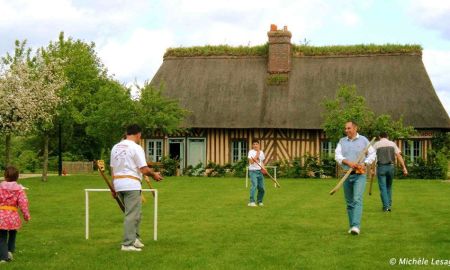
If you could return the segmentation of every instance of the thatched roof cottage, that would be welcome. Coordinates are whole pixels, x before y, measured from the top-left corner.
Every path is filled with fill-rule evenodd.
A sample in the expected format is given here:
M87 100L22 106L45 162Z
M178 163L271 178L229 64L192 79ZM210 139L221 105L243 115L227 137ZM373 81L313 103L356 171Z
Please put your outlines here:
M245 47L212 46L168 49L164 57L163 63L150 83L159 86L162 82L165 86L165 95L179 100L182 107L192 112L183 123L189 130L188 134L168 135L157 135L146 140L146 149L149 160L158 161L162 155L181 158L182 167L210 161L221 164L233 162L245 156L253 140L259 140L268 157L273 160L290 159L309 153L315 155L332 151L333 146L325 137L321 128L322 100L333 98L341 84L356 85L358 92L365 97L368 105L377 113L388 113L395 119L403 115L405 124L411 125L420 130L420 136L400 143L403 153L411 158L424 157L431 144L430 139L434 131L450 129L450 120L435 91L424 66L420 46L403 46L399 45L383 46L310 47L290 44L291 34L286 27L280 31L273 24L268 34L268 44L263 46Z

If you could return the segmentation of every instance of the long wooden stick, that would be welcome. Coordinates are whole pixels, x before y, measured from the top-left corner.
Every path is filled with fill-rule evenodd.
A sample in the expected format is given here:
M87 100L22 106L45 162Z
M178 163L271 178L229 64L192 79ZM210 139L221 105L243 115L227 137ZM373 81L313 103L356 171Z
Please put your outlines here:
M353 169L351 167L338 183L329 193L331 195L333 195L343 184L349 176L351 173ZM373 138L370 142L363 150L359 155L356 161L356 163L360 163L364 158L366 154L367 151L374 141L375 141L375 137L373 137Z
M98 172L99 170L100 174L108 186L111 192L114 199L115 199L119 206L123 213L124 211L125 213L125 208L124 204L118 196L114 189L114 188L111 183L108 179L104 173L105 168L104 161L102 160L97 160L96 165L97 163Z
M373 167L371 164L370 169L370 178L371 176L370 180L369 191L369 195L372 195L372 190L374 179L375 172L374 171L372 167Z
M145 175L144 178L146 182L150 189L154 189L153 188L150 181L149 177ZM155 197L155 193L153 190L152 193L153 197Z
M275 184L277 188L280 188L281 187L278 181L266 170L268 176L269 176L269 177ZM265 170L256 160L252 157L252 159L254 162L255 163L262 169L260 170Z

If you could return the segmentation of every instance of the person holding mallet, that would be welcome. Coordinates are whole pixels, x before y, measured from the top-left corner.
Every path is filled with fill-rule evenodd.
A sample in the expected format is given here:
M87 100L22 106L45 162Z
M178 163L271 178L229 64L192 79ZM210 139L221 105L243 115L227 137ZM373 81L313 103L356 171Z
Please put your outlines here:
M248 204L249 207L263 206L263 198L265 193L264 180L264 176L262 170L264 167L264 163L265 157L264 152L260 149L260 145L258 141L254 141L252 145L252 150L250 150L248 154L249 166L249 175L251 180L250 197L250 201ZM255 196L256 190L258 190L257 199L255 204Z
M154 180L159 181L163 179L161 175L148 167L145 157L144 151L139 144L141 137L141 130L140 126L134 124L127 127L126 132L126 138L114 146L111 151L111 157L110 164L112 172L114 188L123 203L125 207L124 234L121 251L141 251L144 245L139 238L139 230L141 218L141 208L142 204L141 197L141 183L142 175L153 177Z
M371 146L368 139L357 132L358 128L357 124L353 121L347 121L345 124L345 132L347 136L340 139L335 150L335 159L342 168L346 171L351 170L348 178L343 184L349 222L350 228L347 232L358 236L360 233L362 212L363 208L363 197L366 181L365 165L369 165L375 160L376 156L375 149ZM357 162L361 152L365 152L367 147L367 153L363 153L364 155L361 163Z
M403 173L406 176L408 172L403 159L400 151L396 144L388 139L388 134L385 132L381 132L379 136L380 140L373 145L376 150L377 160L377 175L380 194L382 205L382 210L385 212L391 212L392 202L392 186L394 175L394 166L396 156L398 161L402 167Z

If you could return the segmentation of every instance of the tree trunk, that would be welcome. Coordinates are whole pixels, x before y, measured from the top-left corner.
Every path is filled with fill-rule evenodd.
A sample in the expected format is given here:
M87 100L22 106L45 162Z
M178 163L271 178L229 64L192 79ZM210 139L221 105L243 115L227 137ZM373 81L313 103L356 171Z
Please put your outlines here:
M6 134L5 143L5 167L11 165L10 163L11 161L11 134L9 133Z
M49 136L46 132L44 135L44 143L43 160L43 166L42 181L47 181L48 165L48 152L49 140Z

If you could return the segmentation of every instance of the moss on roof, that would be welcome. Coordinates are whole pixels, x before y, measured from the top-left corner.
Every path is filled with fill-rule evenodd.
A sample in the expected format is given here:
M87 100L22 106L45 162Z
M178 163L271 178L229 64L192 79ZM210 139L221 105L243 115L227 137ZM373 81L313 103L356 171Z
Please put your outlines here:
M360 55L383 54L422 54L422 49L421 45L413 44L407 44L403 45L399 44L382 44L384 45L370 44L346 45L320 46L297 45L293 44L292 48L294 56L319 56L342 55Z
M371 44L347 45L319 46L299 45L293 44L292 48L294 56L317 56L352 55L363 55L386 54L422 54L422 49L421 45L413 44L399 45L401 44L385 44L381 45ZM203 46L169 48L165 52L164 57L187 57L210 56L266 56L268 52L268 45L267 43L263 45L252 46L207 45Z
M385 44L381 45L373 44L344 45L322 46L318 46L300 45L292 44L292 51L295 56L320 56L343 55L360 55L383 54L422 54L422 46L415 44L407 44L403 45L399 44ZM269 50L268 44L254 46L246 46L212 45L188 47L168 48L163 57L184 57L207 56L266 56Z
M253 46L239 46L219 45L211 46L213 45L200 46L188 47L168 48L165 53L163 57L183 57L206 56L263 56L267 55L268 49L268 44Z

